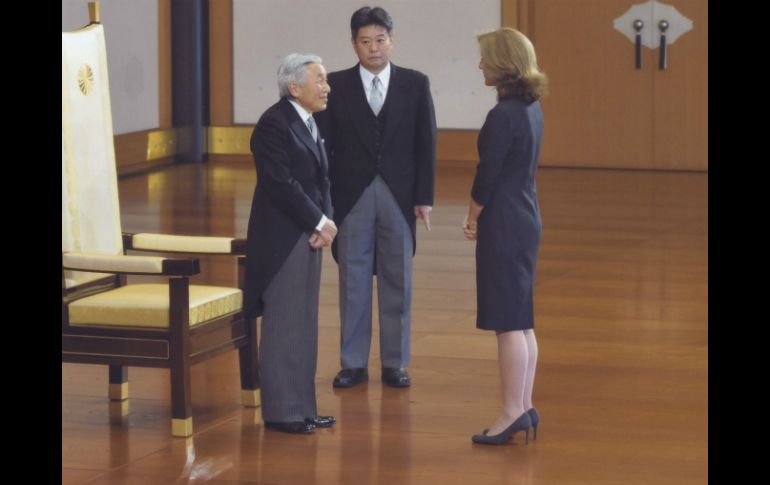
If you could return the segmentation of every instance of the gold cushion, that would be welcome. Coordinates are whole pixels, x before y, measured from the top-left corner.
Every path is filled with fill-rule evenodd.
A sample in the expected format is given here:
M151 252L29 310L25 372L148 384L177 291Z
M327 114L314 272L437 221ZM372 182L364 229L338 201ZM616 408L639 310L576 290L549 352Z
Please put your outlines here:
M66 253L62 255L62 260L64 267L87 270L121 272L129 272L159 274L163 273L163 261L168 258L151 256L115 255L88 253Z
M230 254L233 238L205 236L187 236L145 233L140 233L132 235L132 248L137 249L159 251L171 251L201 253L215 253Z
M168 328L169 322L169 286L164 284L132 284L77 300L69 305L69 320L71 325L96 325ZM192 285L189 288L190 309L189 322L191 326L238 311L242 308L242 291L238 288Z

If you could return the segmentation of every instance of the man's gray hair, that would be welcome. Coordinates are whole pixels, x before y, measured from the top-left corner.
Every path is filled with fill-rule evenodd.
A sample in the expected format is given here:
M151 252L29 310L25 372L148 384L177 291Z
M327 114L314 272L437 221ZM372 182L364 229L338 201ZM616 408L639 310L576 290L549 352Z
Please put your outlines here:
M289 83L295 83L303 87L305 77L309 64L314 63L322 64L322 60L319 56L312 54L305 54L293 53L286 56L283 60L278 70L278 84L280 97L292 97L288 88Z

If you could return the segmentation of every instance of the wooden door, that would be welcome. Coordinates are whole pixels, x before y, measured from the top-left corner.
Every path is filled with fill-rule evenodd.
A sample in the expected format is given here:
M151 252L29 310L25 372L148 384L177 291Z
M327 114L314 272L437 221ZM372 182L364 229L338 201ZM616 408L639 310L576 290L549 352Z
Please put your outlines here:
M658 49L642 48L642 69L635 69L633 43L613 28L613 21L640 0L529 0L526 15L518 23L534 43L540 65L550 78L550 93L542 102L546 124L540 164L552 166L707 170L707 0L672 0L668 2L693 21L693 29L682 36L668 49L669 57L668 70L658 71Z
M670 0L670 4L675 6L679 12L693 22L693 29L682 36L668 48L668 68L664 71L654 69L653 93L655 104L653 129L654 149L654 167L689 170L708 170L708 40L708 0Z

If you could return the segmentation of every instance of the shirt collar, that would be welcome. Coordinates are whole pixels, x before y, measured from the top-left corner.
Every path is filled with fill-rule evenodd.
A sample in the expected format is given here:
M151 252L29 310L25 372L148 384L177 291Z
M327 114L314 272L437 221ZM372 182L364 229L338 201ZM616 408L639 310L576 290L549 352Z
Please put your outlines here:
M382 87L383 93L387 92L388 87L391 74L391 64L392 63L388 62L387 66L376 76L379 77ZM371 89L372 81L375 76L376 75L366 69L359 63L359 70L360 76L364 85L367 90Z
M308 118L312 117L312 113L310 113L306 110L297 102L292 99L288 99L289 101L295 109L302 120L307 124Z

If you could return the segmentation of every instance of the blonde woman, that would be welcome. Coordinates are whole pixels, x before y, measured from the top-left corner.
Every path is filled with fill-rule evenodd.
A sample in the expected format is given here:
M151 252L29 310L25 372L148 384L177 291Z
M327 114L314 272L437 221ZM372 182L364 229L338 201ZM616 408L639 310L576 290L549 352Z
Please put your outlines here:
M543 118L539 100L546 90L547 78L538 68L533 45L523 34L510 27L477 36L481 53L480 67L486 85L496 87L499 101L488 114L478 138L479 162L473 183L468 214L463 224L464 235L470 240L476 240L477 328L496 331L503 398L502 411L490 427L471 439L476 443L497 445L506 443L517 431L525 431L526 444L529 439L529 428L533 426L536 440L539 417L532 403L532 394L538 349L534 331L533 298L536 262L538 256L541 236L541 221L537 198L535 177L543 128Z

